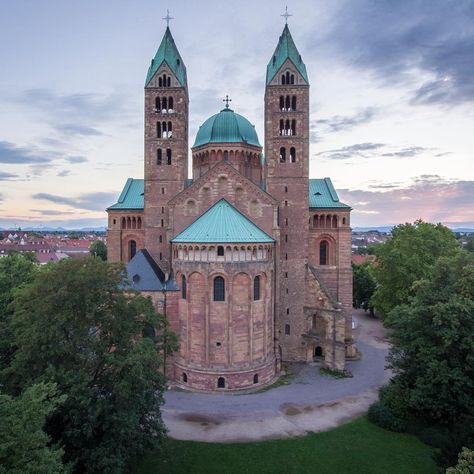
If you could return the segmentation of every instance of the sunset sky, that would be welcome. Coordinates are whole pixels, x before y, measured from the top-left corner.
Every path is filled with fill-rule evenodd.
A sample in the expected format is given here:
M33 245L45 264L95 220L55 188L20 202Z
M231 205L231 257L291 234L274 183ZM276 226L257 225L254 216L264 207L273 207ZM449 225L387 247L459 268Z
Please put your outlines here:
M105 207L114 203L127 177L143 178L143 88L147 69L164 33L166 8L175 19L169 25L187 69L190 98L190 145L194 140L198 125L223 107L222 98L229 93L233 109L254 123L263 144L263 99L266 67L283 28L285 3L272 1L175 0L167 2L147 0L13 0L0 0L0 227L40 225L69 227L102 226L106 223ZM474 227L474 0L378 0L296 0L288 4L290 30L305 63L311 83L311 177L331 177L343 201L354 207L352 226L390 225L422 218L434 222L441 221L453 227Z

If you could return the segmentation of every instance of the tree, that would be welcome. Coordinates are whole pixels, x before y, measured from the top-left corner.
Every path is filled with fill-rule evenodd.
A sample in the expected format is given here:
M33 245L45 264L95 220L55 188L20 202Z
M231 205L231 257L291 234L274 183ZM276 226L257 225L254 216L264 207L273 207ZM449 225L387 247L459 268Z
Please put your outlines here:
M105 261L107 260L107 248L104 242L100 240L95 240L91 245L89 249L91 255L98 257L102 260Z
M47 474L64 473L68 471L62 463L63 450L56 446L49 446L50 439L43 429L47 418L66 398L58 395L56 388L53 384L38 384L29 388L20 396L15 398L4 394L0 394L0 474Z
M12 252L7 256L0 259L0 371L9 366L13 354L15 350L11 320L13 312L11 306L14 296L15 290L25 284L31 282L36 272L37 268L34 263L35 259L34 254L30 253L24 253Z
M413 224L403 224L395 227L392 232L392 238L376 247L377 265L372 269L378 285L372 300L374 305L382 314L386 315L398 305L407 303L409 297L414 294L412 286L414 282L427 277L435 261L442 256L452 256L460 251L460 247L453 233L446 227L440 224L435 225L418 220Z
M371 273L371 263L364 263L359 265L354 264L352 265L353 273L353 303L355 308L362 308L366 310L372 306L370 302L373 294L376 288L376 282Z
M465 249L469 251L470 252L474 252L474 234L471 234L467 236L466 239Z
M468 449L464 447L459 454L457 466L451 467L446 470L446 474L474 474L474 450Z
M130 459L158 446L166 432L159 413L166 381L160 370L165 340L172 346L174 338L168 334L164 318L155 313L151 300L135 293L127 293L122 289L124 270L122 266L108 264L96 258L83 260L66 260L46 267L32 283L19 290L15 296L13 324L18 348L7 374L8 387L14 394L26 386L46 380L56 383L59 390L68 398L48 420L48 433L65 448L65 461L75 463L76 472L120 473L125 470ZM138 337L149 324L158 330L158 337L153 339Z
M433 268L431 278L419 281L414 285L415 295L409 302L394 309L385 320L385 325L390 329L389 337L392 344L388 362L396 375L394 381L402 387L407 408L429 422L445 424L455 423L465 414L474 414L474 342L474 258L464 253L454 258L441 258Z

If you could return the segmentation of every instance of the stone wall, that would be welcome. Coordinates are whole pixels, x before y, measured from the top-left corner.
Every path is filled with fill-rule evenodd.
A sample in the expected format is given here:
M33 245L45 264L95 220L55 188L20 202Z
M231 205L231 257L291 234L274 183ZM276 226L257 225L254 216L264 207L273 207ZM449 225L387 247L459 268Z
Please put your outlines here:
M225 377L225 390L239 389L265 383L275 376L273 300L274 296L273 289L274 265L272 256L264 260L229 262L215 262L180 260L175 260L173 264L178 284L182 288L184 276L186 280L186 293L181 295L178 304L180 349L175 358L176 364L175 380L190 388L202 390L212 390L217 388L217 378ZM217 276L225 280L225 301L214 301L214 280ZM258 300L254 300L254 280L257 275L260 279L260 294ZM186 373L185 382L182 373ZM255 374L258 380L254 383Z

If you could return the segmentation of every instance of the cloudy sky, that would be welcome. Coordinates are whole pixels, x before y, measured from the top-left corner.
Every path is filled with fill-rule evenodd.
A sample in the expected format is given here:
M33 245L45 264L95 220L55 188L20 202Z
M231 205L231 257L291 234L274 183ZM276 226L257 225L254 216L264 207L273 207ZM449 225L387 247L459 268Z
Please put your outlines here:
M72 227L105 225L105 208L115 201L127 177L143 177L143 89L147 68L164 34L166 7L175 18L170 27L187 67L190 92L190 145L200 123L222 108L222 97L229 93L235 111L246 116L256 127L263 142L263 101L265 70L283 28L285 2L240 0L235 2L176 0L165 2L153 0L80 0L0 0L0 227L35 224ZM457 227L474 225L474 0L295 0L289 3L291 33L307 66L311 84L311 177L331 177L342 199L353 207L354 226L389 225L421 218Z

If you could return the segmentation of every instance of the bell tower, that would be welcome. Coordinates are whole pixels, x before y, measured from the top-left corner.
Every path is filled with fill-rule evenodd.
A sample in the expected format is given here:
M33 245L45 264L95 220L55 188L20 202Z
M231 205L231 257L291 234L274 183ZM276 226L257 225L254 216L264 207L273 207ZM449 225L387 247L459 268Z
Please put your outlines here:
M276 304L276 314L279 327L277 331L283 359L306 360L306 351L302 344L301 334L305 332L304 302L305 298L305 278L308 255L308 222L309 216L308 201L309 153L309 83L305 65L298 51L286 23L277 46L267 66L265 96L265 154L267 166L266 180L268 192L279 201L279 225L280 233L278 267L278 298Z
M145 165L144 205L145 213L145 247L165 271L169 270L170 254L170 239L168 202L178 193L184 189L188 171L188 92L186 68L177 48L168 25L148 72L145 84L145 124L144 143ZM168 24L171 18L168 14L165 19Z

